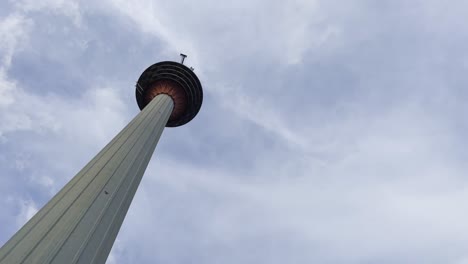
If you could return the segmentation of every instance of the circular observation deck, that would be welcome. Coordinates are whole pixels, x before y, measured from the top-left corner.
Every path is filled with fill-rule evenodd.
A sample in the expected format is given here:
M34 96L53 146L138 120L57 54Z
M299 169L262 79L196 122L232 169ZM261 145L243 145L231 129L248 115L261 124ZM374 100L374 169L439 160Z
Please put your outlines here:
M192 70L186 66L180 63L171 61L164 61L152 65L144 71L138 80L136 86L136 98L140 111L155 97L160 94L167 94L173 99L174 108L165 127L175 127L183 125L192 120L197 114L201 108L203 97L203 93L201 84L198 78Z

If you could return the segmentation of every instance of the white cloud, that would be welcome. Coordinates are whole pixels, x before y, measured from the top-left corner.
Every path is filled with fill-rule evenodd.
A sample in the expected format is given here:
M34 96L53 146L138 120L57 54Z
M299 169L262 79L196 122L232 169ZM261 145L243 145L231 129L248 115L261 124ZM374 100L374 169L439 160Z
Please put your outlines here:
M82 21L81 14L80 1L55 0L20 0L14 2L17 8L23 12L27 13L32 12L36 12L40 11L51 12L58 14L62 14L70 18L73 22L75 26L79 26Z
M281 117L277 110L267 102L261 98L253 98L238 88L232 88L219 85L219 88L213 92L221 103L221 105L236 114L247 120L259 125L264 129L278 135L291 144L298 145L304 144L304 139L290 129L285 121Z
M233 61L236 57L256 59L271 59L275 62L294 64L301 62L305 52L311 49L320 49L339 34L339 29L322 21L326 18L322 13L318 1L289 1L286 5L279 1L256 1L252 2L240 1L229 3L210 1L199 2L190 8L186 8L186 3L143 0L141 1L108 1L108 6L135 23L141 32L152 34L166 42L170 49L164 53L182 51L194 58L190 63L194 64L197 69L200 64L216 63L211 67L219 67L219 60L213 59L222 57L224 62Z
M4 70L0 70L0 109L8 106L14 103L14 95L15 83L7 79L5 75Z
M11 63L12 58L15 52L19 49L24 46L25 42L27 42L28 32L32 26L32 21L19 14L12 14L7 16L0 19L0 53L1 65L0 69L8 68Z

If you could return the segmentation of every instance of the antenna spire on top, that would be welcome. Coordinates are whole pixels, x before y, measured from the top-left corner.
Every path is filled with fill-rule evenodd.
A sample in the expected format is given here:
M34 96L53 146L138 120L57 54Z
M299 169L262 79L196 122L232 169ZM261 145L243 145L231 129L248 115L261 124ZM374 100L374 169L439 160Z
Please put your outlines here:
M181 59L181 65L182 63L183 65L185 58L188 56L182 53L180 53Z

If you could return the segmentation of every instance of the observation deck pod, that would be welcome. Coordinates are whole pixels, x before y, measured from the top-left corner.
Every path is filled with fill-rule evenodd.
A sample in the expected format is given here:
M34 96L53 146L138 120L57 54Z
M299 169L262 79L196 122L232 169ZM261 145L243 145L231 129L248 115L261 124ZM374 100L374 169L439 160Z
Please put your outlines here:
M140 111L155 97L160 94L167 94L173 99L174 105L173 111L165 127L175 127L183 125L192 120L197 114L201 107L203 99L203 93L201 84L198 78L193 71L193 70L180 63L171 61L164 61L152 65L144 71L138 80L136 86L136 98Z

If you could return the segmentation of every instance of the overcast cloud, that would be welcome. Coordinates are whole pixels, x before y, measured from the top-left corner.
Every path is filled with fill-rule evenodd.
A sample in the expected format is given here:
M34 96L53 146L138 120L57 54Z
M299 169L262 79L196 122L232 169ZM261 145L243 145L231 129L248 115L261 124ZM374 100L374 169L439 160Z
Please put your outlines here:
M72 1L64 0L9 0L0 2L0 209L0 245L4 243L139 112L134 96L134 84L143 70L154 62L177 59L180 52L188 53L186 64L194 67L204 87L205 98L201 111L192 122L182 127L166 129L143 179L107 263L198 263L213 264L266 263L270 264L351 263L421 263L468 264L468 142L466 138L468 130L468 30L466 1L406 0L301 0L181 1L135 0Z

